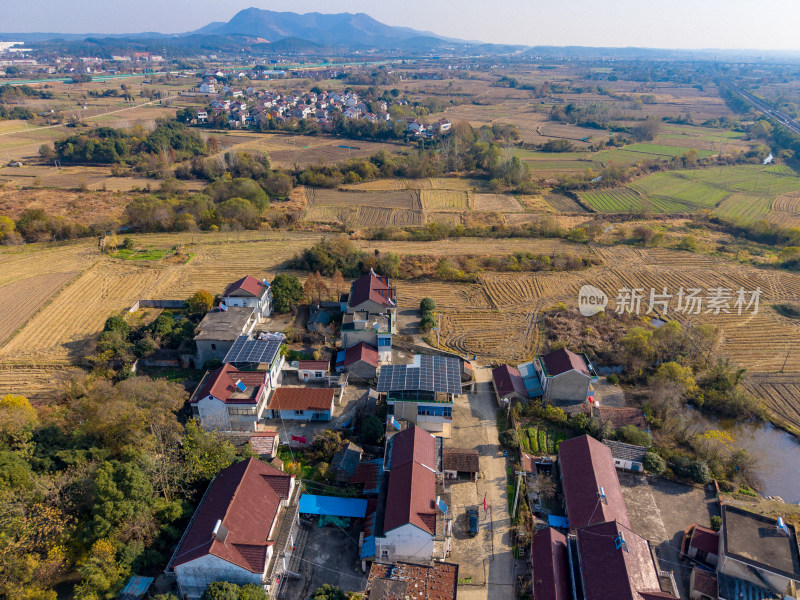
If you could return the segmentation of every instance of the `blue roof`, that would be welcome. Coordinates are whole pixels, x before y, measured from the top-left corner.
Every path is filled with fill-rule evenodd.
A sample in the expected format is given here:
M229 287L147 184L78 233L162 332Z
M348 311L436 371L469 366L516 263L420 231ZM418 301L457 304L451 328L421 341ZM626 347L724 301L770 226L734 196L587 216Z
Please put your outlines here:
M360 554L360 559L366 559L370 558L375 557L376 548L375 539L375 535L371 535L364 538Z
M562 516L554 515L550 514L552 515L548 515L548 522L551 527L567 529L569 528L569 522L567 518Z
M135 600L144 596L153 582L154 578L139 576L132 576L120 593L119 598L122 600Z
M299 512L304 514L325 515L354 518L364 518L366 514L367 504L367 500L363 499L346 498L305 494L300 498L299 505Z
M541 385L537 372L532 361L518 365L517 367L523 379L523 383L526 389L528 397L530 398L542 396L544 392Z

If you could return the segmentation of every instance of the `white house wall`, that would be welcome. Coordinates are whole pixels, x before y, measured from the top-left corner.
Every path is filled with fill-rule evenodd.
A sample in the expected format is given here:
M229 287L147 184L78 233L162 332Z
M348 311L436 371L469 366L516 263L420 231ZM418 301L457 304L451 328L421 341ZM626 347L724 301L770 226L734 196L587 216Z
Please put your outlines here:
M215 581L226 581L240 585L251 584L262 585L264 573L253 573L243 568L212 555L206 555L192 561L176 566L175 571L180 592L184 596L191 599L199 598L209 584Z
M209 431L215 430L226 431L230 430L231 425L227 411L227 406L222 402L212 396L206 396L197 402L198 416L201 424L203 428Z
M380 561L387 560L391 562L400 560L417 561L429 561L433 555L434 547L434 536L412 524L408 523L386 533L384 538L376 537L376 559ZM383 555L383 551L388 551L387 555Z

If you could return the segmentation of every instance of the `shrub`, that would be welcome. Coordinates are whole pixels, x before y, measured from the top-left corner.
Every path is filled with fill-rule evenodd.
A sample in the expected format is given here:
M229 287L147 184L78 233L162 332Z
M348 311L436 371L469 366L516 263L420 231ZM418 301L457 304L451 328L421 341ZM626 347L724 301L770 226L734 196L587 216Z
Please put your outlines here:
M430 331L435 325L435 321L431 313L425 313L422 318L420 324L420 328L424 331Z
M422 299L420 303L420 310L422 313L431 312L435 310L436 304L434 300L430 296Z
M678 456L673 461L672 467L673 471L677 476L694 481L701 484L707 483L711 478L710 470L706 462L695 460L689 457L683 456Z
M115 315L108 318L105 323L103 330L104 332L111 331L119 332L123 337L127 337L130 332L130 328L128 324L122 316Z
M607 376L607 382L610 384L617 385L619 382L619 375L617 374L612 373Z
M714 515L715 516L711 516L711 528L715 531L720 531L722 524L722 519L720 516Z
M372 415L365 418L361 427L361 441L366 444L374 445L379 443L384 434L384 429L382 421L377 417Z
M626 443L645 447L649 447L652 443L651 435L645 431L632 424L628 424L618 429L617 434L618 439Z
M666 472L667 467L666 462L661 456L653 452L647 452L644 457L643 464L645 470L654 474L661 475Z
M510 429L500 434L500 440L501 444L505 446L511 450L517 450L520 446L519 437L517 431L514 429Z

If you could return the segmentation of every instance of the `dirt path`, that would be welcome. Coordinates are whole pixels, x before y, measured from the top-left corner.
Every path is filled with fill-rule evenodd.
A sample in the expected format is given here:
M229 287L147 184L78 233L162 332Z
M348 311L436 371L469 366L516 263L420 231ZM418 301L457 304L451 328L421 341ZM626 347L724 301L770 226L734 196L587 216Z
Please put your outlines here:
M514 596L514 560L512 554L510 536L510 523L506 485L505 460L499 445L495 414L496 404L489 380L492 372L487 368L476 368L476 377L478 381L477 391L456 402L453 421L452 436L447 445L455 447L478 448L480 455L480 465L483 476L476 484L476 498L481 505L485 493L490 513L481 515L481 523L487 540L485 555L476 557L475 564L483 559L486 585L482 586L460 586L458 594L462 600L511 600ZM483 526L485 519L489 521L487 526Z

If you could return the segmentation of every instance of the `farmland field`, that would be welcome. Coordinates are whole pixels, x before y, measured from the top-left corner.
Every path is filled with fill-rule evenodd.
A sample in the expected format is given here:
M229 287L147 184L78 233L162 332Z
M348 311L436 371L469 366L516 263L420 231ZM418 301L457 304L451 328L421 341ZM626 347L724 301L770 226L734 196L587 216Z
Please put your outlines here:
M558 212L577 212L586 213L586 210L571 198L562 194L551 193L544 196L544 200Z
M594 209L599 212L642 212L649 209L651 205L642 195L629 188L622 187L617 188L587 192L581 192L578 194L583 202Z
M16 281L0 288L0 314L2 318L0 322L0 345L21 326L50 298L79 273L76 271L58 273L44 274Z
M800 226L800 193L792 193L788 194L784 194L775 199L772 204L771 209L767 215L767 220L778 223L784 226L796 227Z
M525 211L515 197L509 194L473 194L473 209L477 211L494 212L521 212Z
M309 206L318 207L348 207L369 206L385 208L411 209L419 208L418 192L409 190L370 192L340 191L323 189L306 188L306 195Z
M468 193L464 191L428 189L424 189L420 192L423 209L427 211L455 211L462 212L469 209Z

